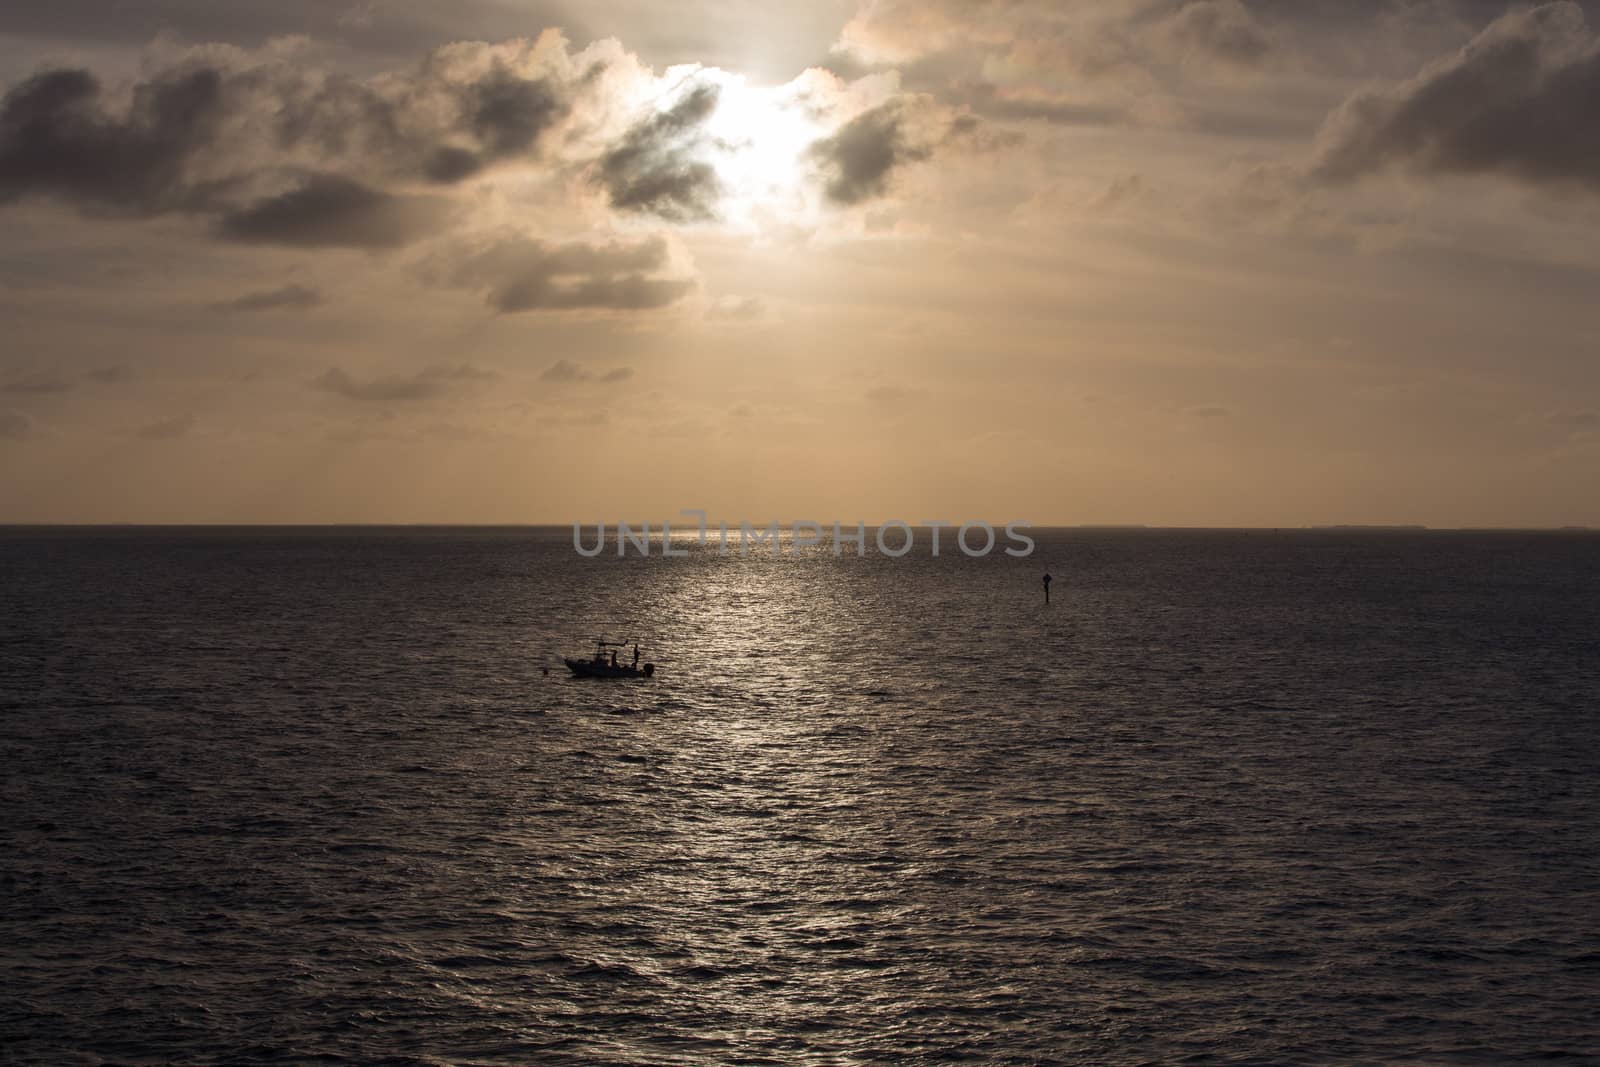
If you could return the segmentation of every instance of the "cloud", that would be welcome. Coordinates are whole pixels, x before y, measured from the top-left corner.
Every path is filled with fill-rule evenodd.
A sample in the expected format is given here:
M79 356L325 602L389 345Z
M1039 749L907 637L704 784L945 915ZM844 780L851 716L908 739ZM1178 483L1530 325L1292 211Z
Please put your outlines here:
M904 128L905 120L900 101L890 101L857 115L829 137L816 141L810 152L823 168L825 184L824 190L829 200L839 205L852 205L884 195L887 191L893 171L904 164L927 159L931 154L930 146L911 142Z
M1595 114L1600 108L1600 42L1586 25L1581 7L1563 2L1513 12L1494 21L1458 52L1423 69L1416 77L1388 92L1363 91L1350 97L1325 121L1310 179L1325 184L1342 184L1395 167L1425 174L1501 174L1536 183L1583 186L1600 192L1600 139L1595 136Z
M1005 88L990 82L978 81L959 84L945 91L944 98L968 108L976 114L1002 121L1036 121L1065 125L1104 126L1124 121L1127 115L1122 108L1040 88Z
M569 114L573 92L590 91L560 35L551 31L534 41L464 42L435 49L414 69L361 79L315 68L281 48L252 53L216 44L195 49L124 91L109 89L87 68L66 68L43 71L11 87L0 101L0 204L36 197L66 203L87 215L138 218L185 214L217 218L216 233L225 239L306 247L391 247L409 242L444 221L446 202L408 192L406 183L456 183L502 160L537 157L545 136Z
M339 367L332 367L309 383L315 388L358 402L380 404L422 401L442 396L466 384L497 381L500 376L496 372L464 363L452 366L442 365L428 366L409 376L383 375L364 380L356 379Z
M836 52L870 63L901 64L951 49L962 43L974 43L975 38L967 35L967 15L956 3L920 2L913 0L871 0L866 2L843 28L835 45Z
M97 382L105 384L118 384L128 381L132 375L124 365L111 365L92 370L87 373L87 377Z
M587 380L588 374L566 359L560 359L541 374L540 380L552 383L563 383Z
M293 188L224 214L218 224L219 235L236 242L306 247L390 248L410 243L440 227L450 212L449 203L437 197L391 194L334 174L313 173L300 176Z
M136 86L125 112L114 113L106 108L100 82L89 71L52 70L34 76L10 89L0 103L0 203L31 195L52 196L101 212L146 217L186 208L194 195L184 175L191 156L211 141L223 116L221 75L215 69L166 73Z
M1225 418L1232 415L1232 410L1224 406L1213 404L1204 404L1187 407L1183 409L1183 413L1190 416L1204 419Z
M659 76L611 39L574 53L558 32L548 30L533 41L461 42L434 49L413 67L358 76L319 64L311 43L276 43L253 51L221 44L156 48L147 73L131 83L104 81L88 68L49 70L13 86L0 101L0 204L49 199L93 218L190 218L222 242L306 249L395 250L504 207L512 190L492 184L489 170L518 167L516 196L570 196L575 175L600 192L612 212L685 223L717 220L723 198L753 192L796 211L813 211L817 199L801 186L821 174L829 203L855 204L887 192L895 171L944 147L972 152L999 142L970 114L956 116L931 98L904 96L892 76L871 74L851 84L821 70L808 71L786 86L757 88L717 68L672 68ZM687 281L649 270L556 271L534 261L512 271L521 278L487 286L491 306L504 313L565 306L644 310L674 302L689 288ZM216 309L241 312L311 307L302 297L247 294ZM770 133L780 161L770 166L762 139ZM829 130L805 156L804 142ZM795 157L790 175L773 172Z
M768 307L762 299L756 296L740 297L730 294L725 294L714 301L706 310L706 316L709 320L724 322L754 322L764 320L768 314Z
M277 310L308 310L324 303L324 296L318 289L296 284L291 284L275 289L251 292L232 299L213 303L211 309L223 312L255 312Z
M931 159L936 153L976 155L1023 143L1021 134L993 127L963 106L952 107L928 93L903 94L893 89L887 99L881 99L883 84L871 85L871 79L863 79L844 99L859 96L862 86L869 86L879 101L854 112L828 135L812 141L805 153L814 170L810 177L820 181L825 201L835 206L854 206L892 193L896 174L906 166Z
M38 372L0 384L0 391L11 393L46 394L62 393L75 389L75 383L56 370Z
M672 276L668 244L661 236L631 242L550 244L524 236L502 238L461 255L444 280L446 284L482 292L487 303L499 313L581 309L646 310L665 307L687 294L695 284L692 278Z
M495 371L477 367L466 362L452 366L435 365L424 368L417 376L424 380L455 382L485 382L498 381L501 376Z
M1160 25L1157 31L1179 62L1190 63L1197 60L1240 69L1252 69L1265 62L1275 50L1272 38L1240 0L1196 0L1185 4Z
M618 383L630 379L634 373L633 368L625 366L616 368L598 375L565 359L559 359L540 375L540 381L558 384L595 381L603 383Z
M870 0L844 28L835 46L838 52L872 64L927 64L932 57L970 57L969 64L1013 83L1050 82L1067 75L1074 81L1116 78L1143 80L1167 68L1182 68L1201 74L1259 67L1281 49L1274 33L1243 0L1105 0L1092 4L956 0Z
M192 414L182 414L143 425L134 431L135 436L145 440L170 440L185 437L195 425L196 419Z
M0 411L0 440L20 441L32 436L34 432L33 420L27 414L14 410Z
M650 214L676 222L712 219L722 186L713 167L696 155L704 149L701 125L716 109L721 88L709 82L694 86L672 106L637 123L628 130L619 144L599 158L594 179L604 188L613 207L623 211Z
M496 45L464 41L433 51L416 70L369 81L280 66L253 70L240 78L274 131L279 148L310 153L325 166L334 166L371 177L381 175L450 184L478 174L493 163L535 154L541 139L569 112L571 88L553 68L562 65L551 57L565 50L558 36Z
M210 45L134 84L125 103L86 68L63 68L42 72L9 89L0 105L0 198L34 194L125 214L148 215L207 207L208 182L281 167L322 168L357 177L457 181L496 161L529 154L570 109L571 60L558 33L534 41L464 42L433 50L416 68L363 80L311 67L270 49L258 54Z
M526 153L562 113L565 106L550 80L520 77L504 66L495 66L483 77L459 90L466 124L476 138L481 152L492 160Z
M356 401L384 403L427 399L442 394L449 387L441 380L420 375L411 377L383 376L363 381L356 380L338 367L330 369L311 383L315 387Z

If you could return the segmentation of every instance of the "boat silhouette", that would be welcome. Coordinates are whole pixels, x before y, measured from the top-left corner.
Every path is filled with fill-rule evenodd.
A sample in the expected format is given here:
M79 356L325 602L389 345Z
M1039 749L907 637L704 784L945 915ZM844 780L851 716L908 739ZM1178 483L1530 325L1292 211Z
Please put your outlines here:
M638 664L639 655L637 643L633 643L634 653L632 665L619 663L615 650L607 654L607 648L615 649L627 647L631 642L625 641L617 642L597 640L594 655L588 660L564 657L563 661L575 677L612 678L651 678L656 668L653 663Z

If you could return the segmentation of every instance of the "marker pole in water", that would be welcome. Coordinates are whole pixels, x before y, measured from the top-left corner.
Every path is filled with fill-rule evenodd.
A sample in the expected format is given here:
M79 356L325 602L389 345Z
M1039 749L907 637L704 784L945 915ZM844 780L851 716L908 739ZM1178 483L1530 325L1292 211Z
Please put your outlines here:
M1044 599L1047 606L1050 602L1050 586L1052 578L1048 572L1044 574L1042 581L1044 592Z

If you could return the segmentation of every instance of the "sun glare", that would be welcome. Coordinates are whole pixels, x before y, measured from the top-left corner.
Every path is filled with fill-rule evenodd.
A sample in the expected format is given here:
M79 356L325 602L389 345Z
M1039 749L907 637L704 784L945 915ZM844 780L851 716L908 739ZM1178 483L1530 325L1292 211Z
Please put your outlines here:
M823 132L787 87L751 88L743 77L724 74L718 108L708 121L708 130L719 143L718 171L732 203L748 213L767 208L783 212L796 212L805 208L806 153Z
M717 104L700 129L704 137L698 147L706 162L715 168L720 186L719 217L723 223L741 227L758 227L767 222L792 223L812 212L814 198L808 189L808 150L827 132L794 84L755 88L741 75L715 68L695 68L681 79L679 86L714 84L718 90ZM656 103L664 109L680 98L682 90Z

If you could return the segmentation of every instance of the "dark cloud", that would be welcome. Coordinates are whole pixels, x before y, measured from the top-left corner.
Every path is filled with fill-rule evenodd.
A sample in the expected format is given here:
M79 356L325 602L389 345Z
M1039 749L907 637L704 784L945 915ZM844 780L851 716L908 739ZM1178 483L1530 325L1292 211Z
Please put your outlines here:
M421 164L421 173L427 180L443 184L449 184L461 181L479 172L483 167L483 161L479 155L467 149L453 146L442 146L431 151Z
M255 312L275 310L308 310L322 304L325 298L319 290L298 284L291 284L280 288L247 293L232 299L211 304L212 309L224 312Z
M604 188L613 207L623 211L650 214L673 221L693 221L713 218L721 186L713 167L697 157L705 142L700 127L717 107L720 90L714 83L695 86L671 107L637 123L624 136L621 142L599 159L594 178Z
M104 212L145 216L183 209L191 201L185 177L189 159L209 142L222 118L222 79L215 70L168 73L136 87L129 108L121 115L107 109L99 81L85 70L54 70L36 75L9 90L0 104L0 203L28 195L53 196Z
M1554 3L1498 18L1457 54L1427 67L1414 79L1389 93L1361 92L1350 98L1326 121L1311 178L1326 184L1345 183L1394 166L1431 174L1506 174L1530 181L1600 188L1600 137L1596 136L1595 116L1600 113L1600 43L1586 25L1579 6L1569 3Z
M187 435L197 422L192 414L182 414L143 425L134 431L134 435L145 440L173 440Z
M438 50L409 72L362 80L271 57L190 58L133 85L129 92L112 92L88 69L52 69L15 84L0 100L0 204L28 197L55 199L91 214L139 217L186 213L221 217L219 232L230 239L306 245L389 246L406 242L439 218L438 202L387 191L396 182L460 182L499 161L534 155L542 138L568 111L567 89L554 74L543 74L533 43L524 41L498 46L466 42ZM273 195L253 203L243 201L265 188ZM286 175L301 175L284 189Z
M897 101L891 101L856 116L830 137L817 141L810 152L824 167L826 197L837 204L853 205L887 193L893 171L904 164L927 159L931 154L930 147L912 141L905 132L902 105Z
M257 68L237 75L242 101L268 113L276 149L282 152L311 151L326 161L370 176L415 177L442 184L459 182L478 173L494 162L535 153L540 138L568 112L566 90L551 77L519 75L496 57L484 72L465 75L456 70L466 60L491 51L488 45L459 44L427 58L416 72L375 82L284 67Z
M490 158L501 158L527 152L543 132L562 114L563 105L548 80L521 78L501 66L462 90L466 121Z
M23 412L12 410L0 411L0 440L20 441L32 436L34 431L33 420Z
M600 376L599 380L603 383L608 383L613 384L622 382L630 379L634 373L633 368L624 366L611 370Z
M118 384L128 381L132 375L124 365L111 365L89 371L87 377L97 382L105 384Z
M1224 406L1213 404L1203 404L1185 408L1183 413L1193 417L1208 419L1229 417L1232 413L1230 409Z
M347 247L377 249L405 245L442 226L449 212L449 205L440 198L389 193L332 173L302 174L293 188L223 214L216 229L223 238L237 242L305 247Z
M665 274L671 265L667 243L659 237L632 243L550 245L527 237L509 238L466 255L450 273L447 284L482 291L488 304L500 313L591 308L623 310L646 310L670 305L693 289L694 280Z

